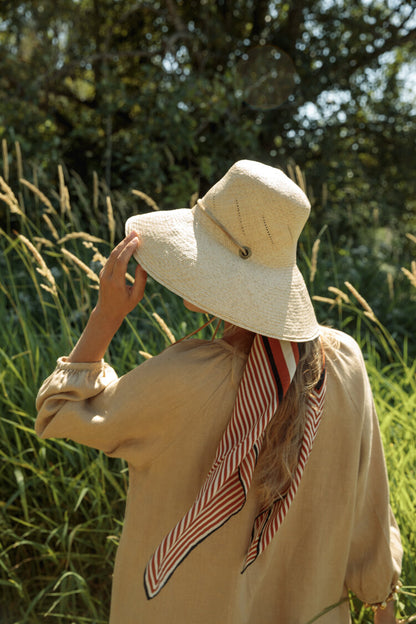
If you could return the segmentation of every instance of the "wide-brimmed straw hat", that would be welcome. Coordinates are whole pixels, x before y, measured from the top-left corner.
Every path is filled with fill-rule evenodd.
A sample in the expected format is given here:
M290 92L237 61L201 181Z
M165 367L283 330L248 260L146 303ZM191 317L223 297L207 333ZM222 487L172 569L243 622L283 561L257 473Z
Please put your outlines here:
M126 224L126 234L134 230L140 235L141 243L134 257L149 275L176 294L210 314L243 328L274 338L302 342L317 338L319 328L304 280L296 264L297 241L310 212L310 204L304 192L280 170L255 161L241 160L233 165L221 180L215 184L193 208L159 211L131 217Z

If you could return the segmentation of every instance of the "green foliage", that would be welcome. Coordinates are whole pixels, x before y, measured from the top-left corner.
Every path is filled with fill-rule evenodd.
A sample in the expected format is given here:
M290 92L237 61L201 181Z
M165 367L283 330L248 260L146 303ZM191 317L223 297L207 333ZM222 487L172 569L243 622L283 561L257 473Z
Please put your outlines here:
M407 1L298 0L290 3L283 0L187 1L151 2L147 1L37 0L2 1L3 22L0 31L1 74L0 79L0 134L11 144L18 139L31 162L45 172L47 163L63 161L84 179L91 179L92 170L103 171L107 188L125 191L138 186L166 208L183 205L195 191L202 193L236 160L244 156L283 166L292 158L306 171L314 206L312 221L317 232L325 221L331 223L333 234L347 248L365 243L374 220L400 235L415 228L415 180L414 176L415 110L405 78L415 66L415 7ZM262 54L267 68L270 46L288 56L288 65L278 60L268 75L258 74L251 59L254 52ZM272 107L262 105L264 91L271 92ZM280 91L288 82L295 85L288 98ZM252 86L244 87L247 76L253 76Z
M70 179L61 171L57 188L42 196L36 186L16 185L16 192L2 181L0 200L7 210L8 230L0 230L0 401L2 416L0 423L0 478L2 485L0 504L0 602L2 606L2 624L38 624L46 622L68 622L104 624L108 612L112 567L123 519L127 478L126 466L123 461L107 459L103 454L65 440L39 441L33 430L36 391L47 374L53 370L56 358L72 349L96 300L97 275L116 235L110 210L109 219L102 219L107 204L104 187L96 182L92 199L79 177ZM416 571L412 554L415 550L414 513L416 456L414 447L415 429L416 366L406 342L398 344L357 291L339 284L340 276L347 277L347 254L327 243L323 232L319 258L307 235L303 238L303 262L317 296L323 296L329 285L331 297L321 304L329 321L354 333L364 351L378 409L390 478L392 504L402 531L405 553L403 580L405 585L400 604L400 614L408 617L416 611ZM131 314L113 341L108 358L120 375L140 362L146 353L155 354L169 344L170 337L153 313L162 317L177 339L200 327L200 319L184 311L180 300L150 279L145 301ZM402 303L411 319L415 308L411 281L403 282ZM354 624L371 622L370 614L354 598L350 598ZM90 206L89 233L79 230L80 213ZM121 200L119 215L116 195L116 230L126 208ZM314 277L310 272L318 259Z
M2 415L0 426L0 477L2 484L0 507L0 602L2 606L2 623L18 622L32 624L48 621L104 622L109 605L109 591L114 557L123 517L127 484L126 465L121 461L114 461L91 449L78 447L67 441L41 442L34 433L35 399L39 385L49 370L53 369L58 356L69 352L80 333L95 302L97 273L109 249L112 235L111 224L92 219L90 225L94 235L80 232L83 238L73 237L78 217L69 204L62 215L59 199L44 203L49 222L42 228L25 215L10 188L3 183L1 199L14 211L10 216L21 233L16 237L0 230L1 299L0 400ZM179 301L172 295L162 294L154 282L150 281L145 303L128 318L129 331L121 334L114 340L110 355L121 374L143 360L140 350L156 354L169 343L165 332L151 314L157 311L184 333L196 328L197 320L190 317L177 323ZM85 189L77 179L78 194L86 202ZM27 213L39 195L26 198ZM81 266L63 251L68 251L85 265Z

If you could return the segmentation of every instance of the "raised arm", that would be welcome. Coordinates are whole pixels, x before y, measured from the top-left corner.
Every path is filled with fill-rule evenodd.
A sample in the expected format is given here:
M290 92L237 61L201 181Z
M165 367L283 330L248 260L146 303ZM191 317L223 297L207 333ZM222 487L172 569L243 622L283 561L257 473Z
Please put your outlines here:
M140 242L136 232L132 232L114 248L100 274L100 287L98 301L80 338L68 358L68 362L96 362L102 359L113 337L117 331L126 315L131 312L143 297L147 275L139 264L136 268L134 285L127 285L125 275L129 261Z

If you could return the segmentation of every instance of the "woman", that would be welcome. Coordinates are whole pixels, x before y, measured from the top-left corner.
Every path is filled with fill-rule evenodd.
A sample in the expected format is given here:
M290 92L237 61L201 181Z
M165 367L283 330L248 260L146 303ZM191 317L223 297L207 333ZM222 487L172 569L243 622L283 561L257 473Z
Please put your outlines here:
M240 161L192 208L132 217L126 224L127 236L111 254L101 274L99 300L80 339L69 357L59 359L56 369L39 390L36 430L43 438L67 437L128 461L130 482L123 531L116 558L110 619L112 624L194 623L203 624L306 624L318 616L323 624L349 623L348 589L374 607L376 624L395 623L392 598L399 577L402 554L398 529L389 507L387 478L377 419L362 356L356 343L343 333L319 327L304 282L296 265L296 243L311 209L305 194L279 170L253 161ZM181 341L120 378L103 360L107 347L123 320L142 298L148 273L183 298L188 309L207 312L226 322L223 339ZM125 271L133 254L138 263L133 287L125 284Z

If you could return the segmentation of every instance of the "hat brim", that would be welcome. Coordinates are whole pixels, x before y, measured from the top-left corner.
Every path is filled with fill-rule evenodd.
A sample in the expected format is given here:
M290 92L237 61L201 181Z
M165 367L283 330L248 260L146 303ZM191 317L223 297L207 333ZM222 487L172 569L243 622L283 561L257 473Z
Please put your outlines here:
M195 211L186 208L168 211L159 211L131 217L126 224L126 234L134 230L140 235L141 244L133 256L146 272L161 284L182 298L211 314L245 329L274 338L300 342L312 340L319 335L319 327L303 277L296 265L279 268L266 267L255 262L253 258L243 259L237 253L221 244L203 228L195 218Z

